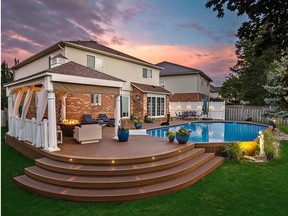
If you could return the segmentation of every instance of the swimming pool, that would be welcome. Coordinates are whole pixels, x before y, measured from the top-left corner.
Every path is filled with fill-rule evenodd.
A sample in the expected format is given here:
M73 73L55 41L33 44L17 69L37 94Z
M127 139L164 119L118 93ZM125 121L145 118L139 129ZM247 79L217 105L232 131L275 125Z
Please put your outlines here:
M163 128L147 130L148 135L163 138L167 138L165 134L168 130L171 131L176 132L180 127L184 127L186 130L191 129L192 131L190 135L189 142L202 143L216 143L242 141L251 141L258 137L258 133L260 130L264 131L269 127L265 125L254 124L250 123L230 122L192 122L182 125L172 126Z

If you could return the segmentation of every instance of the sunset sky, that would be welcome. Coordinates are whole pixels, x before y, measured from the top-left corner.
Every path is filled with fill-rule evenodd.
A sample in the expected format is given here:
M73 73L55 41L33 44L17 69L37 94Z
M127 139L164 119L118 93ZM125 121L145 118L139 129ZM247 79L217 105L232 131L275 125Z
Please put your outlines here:
M229 73L229 68L235 65L236 61L235 52L236 32L246 17L237 17L235 13L227 12L224 18L218 19L212 9L205 9L205 0L2 0L1 11L2 36L1 47L2 60L6 60L11 67L14 63L12 59L17 58L21 61L47 47L61 40L95 40L102 44L155 64L164 61L168 61L202 70L213 80L213 84L217 86L221 85L224 79Z

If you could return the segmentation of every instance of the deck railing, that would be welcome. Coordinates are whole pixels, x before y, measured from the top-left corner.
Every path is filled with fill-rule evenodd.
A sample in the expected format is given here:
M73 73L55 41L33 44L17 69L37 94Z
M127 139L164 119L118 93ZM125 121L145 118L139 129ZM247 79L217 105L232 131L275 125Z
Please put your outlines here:
M24 119L23 130L23 136L22 140L28 142L37 147L47 148L48 146L48 121L45 119L43 120L38 124L35 118L31 118L33 119ZM20 134L21 126L21 118L17 117L13 119L14 118L10 117L9 120L11 123L11 127L15 124L15 128L11 128L9 128L9 132L11 136L13 136L18 139ZM39 133L37 138L37 130L39 130L38 133Z

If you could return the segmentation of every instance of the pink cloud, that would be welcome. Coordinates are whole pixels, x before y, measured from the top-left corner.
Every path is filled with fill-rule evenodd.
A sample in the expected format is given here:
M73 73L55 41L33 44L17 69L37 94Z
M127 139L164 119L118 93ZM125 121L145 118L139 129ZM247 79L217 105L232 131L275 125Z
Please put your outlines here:
M10 48L10 49L3 53L1 53L1 59L6 61L7 62L9 67L12 67L14 64L14 58L19 59L20 61L20 62L33 55L35 53L31 53L25 50L18 48Z

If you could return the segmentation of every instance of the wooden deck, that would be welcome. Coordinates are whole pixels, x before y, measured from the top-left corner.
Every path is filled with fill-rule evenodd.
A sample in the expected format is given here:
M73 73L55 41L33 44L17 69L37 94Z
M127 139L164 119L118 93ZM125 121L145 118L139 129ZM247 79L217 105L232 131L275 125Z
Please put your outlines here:
M167 139L152 137L145 135L130 135L128 142L119 142L112 139L114 132L114 127L103 127L103 139L98 143L94 143L83 145L79 144L71 137L64 137L64 143L57 146L62 150L50 153L36 148L25 142L19 142L15 138L7 136L6 139L7 143L30 157L35 159L35 166L26 168L23 175L14 178L15 183L28 190L43 196L72 201L97 202L111 202L128 201L162 195L180 190L193 184L214 170L223 162L224 158L215 156L215 153L206 153L204 148L195 148L195 144L191 143L181 145L174 143L169 143ZM159 127L159 122L152 124L145 124L144 127ZM172 124L176 124L185 123L185 121L177 121L173 120Z

